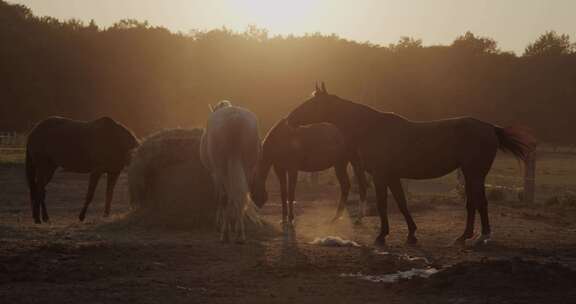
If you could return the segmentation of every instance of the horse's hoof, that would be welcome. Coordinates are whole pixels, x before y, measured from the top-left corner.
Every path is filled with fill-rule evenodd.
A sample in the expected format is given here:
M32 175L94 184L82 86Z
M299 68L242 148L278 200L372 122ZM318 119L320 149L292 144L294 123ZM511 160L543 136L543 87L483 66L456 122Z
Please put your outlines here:
M85 219L85 215L80 215L78 218L80 222L83 222Z
M110 213L105 213L104 212L103 217L106 218L110 217Z
M35 224L42 224L42 221L39 219L34 219Z
M452 244L452 247L465 247L465 238L459 237L461 238L457 238Z
M418 239L414 236L408 236L406 240L406 244L412 246L417 245L418 241Z
M482 235L477 238L474 242L474 247L482 247L488 245L491 240L491 238L489 234L487 235Z
M329 221L329 224L333 224L337 222L337 221L341 219L341 216L337 216L333 218Z
M293 233L294 231L294 224L289 222L287 222L283 224L282 228L285 233Z
M386 239L382 237L378 237L374 242L374 246L379 248L383 248L386 247Z

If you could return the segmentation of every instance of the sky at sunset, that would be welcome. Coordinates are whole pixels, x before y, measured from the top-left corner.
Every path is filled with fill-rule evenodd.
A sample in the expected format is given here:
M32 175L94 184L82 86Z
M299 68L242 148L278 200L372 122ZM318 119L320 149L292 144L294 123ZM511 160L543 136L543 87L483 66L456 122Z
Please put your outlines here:
M241 31L251 24L266 28L273 34L301 34L315 32L329 34L334 33L346 38L383 44L395 42L402 36L421 38L425 45L448 44L457 36L469 30L476 34L496 39L503 50L511 50L521 54L526 45L548 29L576 36L576 1L572 0L473 0L331 0L201 0L8 0L9 2L23 4L31 8L35 14L63 19L75 18L87 21L93 19L101 26L106 27L121 19L129 18L148 21L153 25L164 26L173 31L187 32L192 29L209 29L225 27Z

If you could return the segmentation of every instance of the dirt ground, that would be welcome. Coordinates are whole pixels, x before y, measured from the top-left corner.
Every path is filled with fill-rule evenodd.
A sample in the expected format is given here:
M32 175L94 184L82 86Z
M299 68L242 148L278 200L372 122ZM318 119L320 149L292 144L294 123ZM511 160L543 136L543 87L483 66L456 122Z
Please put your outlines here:
M375 250L371 245L378 231L378 217L369 217L360 225L354 225L347 217L334 224L327 223L334 213L338 187L331 185L316 188L299 187L295 233L283 233L279 224L278 194L273 190L271 201L263 210L264 218L278 229L273 233L252 233L247 244L222 244L215 232L161 230L127 224L128 198L124 179L120 184L113 206L114 217L102 219L104 183L101 184L86 223L78 224L77 219L87 185L87 176L60 172L49 187L47 204L51 217L51 225L32 225L28 198L21 165L0 167L0 303L576 303L576 222L576 209L524 205L519 203L491 202L490 212L494 233L492 243L478 248L470 244L463 248L449 246L464 228L464 207L462 202L433 200L420 197L410 204L418 228L419 246L410 247L403 245L407 230L401 215L390 206L391 233L387 249ZM379 283L361 279L350 274L378 275L424 267L432 267L443 270L427 279L416 279L391 283ZM362 247L335 248L309 244L315 237L338 236L358 242Z

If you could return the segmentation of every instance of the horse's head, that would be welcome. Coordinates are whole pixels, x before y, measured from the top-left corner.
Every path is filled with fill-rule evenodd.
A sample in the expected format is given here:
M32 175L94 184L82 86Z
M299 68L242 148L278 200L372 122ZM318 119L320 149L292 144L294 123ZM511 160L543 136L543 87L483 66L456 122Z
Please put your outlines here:
M265 181L263 180L256 180L254 183L253 188L251 192L251 197L253 201L258 208L262 208L264 205L268 200L268 194L265 185Z
M338 102L339 98L337 96L329 94L326 89L324 82L322 82L321 86L316 85L315 89L311 97L291 112L287 118L288 124L294 126L298 126L322 122L332 122L331 108L334 103Z
M103 117L91 122L91 146L89 147L93 154L97 155L99 160L119 169L130 163L133 152L139 145L139 141L135 135L125 126L108 117Z

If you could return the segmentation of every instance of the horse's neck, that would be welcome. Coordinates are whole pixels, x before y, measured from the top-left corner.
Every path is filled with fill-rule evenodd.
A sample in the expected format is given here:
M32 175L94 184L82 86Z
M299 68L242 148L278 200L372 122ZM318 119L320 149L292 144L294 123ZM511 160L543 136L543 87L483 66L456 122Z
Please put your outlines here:
M272 162L266 155L262 154L262 158L258 165L257 172L257 179L262 182L265 182L268 176L272 166Z
M364 105L351 102L342 103L335 116L333 123L340 129L347 139L352 140L357 137L371 131L377 124L379 129L386 128L391 129L399 128L405 125L407 121L403 118L393 113L381 112Z

